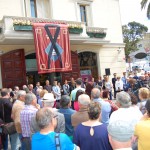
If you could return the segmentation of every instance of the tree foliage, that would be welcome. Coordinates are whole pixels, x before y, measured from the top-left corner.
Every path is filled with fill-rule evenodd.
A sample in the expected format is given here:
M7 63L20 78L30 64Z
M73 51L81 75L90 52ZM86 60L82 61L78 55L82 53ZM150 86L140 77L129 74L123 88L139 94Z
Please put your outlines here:
M150 19L150 2L147 2L150 0L142 0L141 3L141 9L145 9L147 6L147 18Z
M124 25L122 26L123 34L123 38L125 45L125 53L127 57L131 52L138 50L137 45L138 42L142 39L143 39L143 34L148 31L148 28L145 26L139 23L135 22L131 22L129 23L127 24L129 25Z

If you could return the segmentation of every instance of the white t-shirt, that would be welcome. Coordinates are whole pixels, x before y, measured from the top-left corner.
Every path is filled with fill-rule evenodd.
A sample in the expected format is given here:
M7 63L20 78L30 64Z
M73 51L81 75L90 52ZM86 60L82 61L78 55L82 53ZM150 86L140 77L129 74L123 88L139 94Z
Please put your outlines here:
M118 91L120 90L118 89L123 90L123 81L121 80L118 81L118 79L115 83L115 87L116 91Z
M130 107L128 108L119 108L118 110L113 112L110 117L109 123L119 120L126 121L133 125L132 127L134 128L137 123L141 119L142 115L138 110L138 108Z

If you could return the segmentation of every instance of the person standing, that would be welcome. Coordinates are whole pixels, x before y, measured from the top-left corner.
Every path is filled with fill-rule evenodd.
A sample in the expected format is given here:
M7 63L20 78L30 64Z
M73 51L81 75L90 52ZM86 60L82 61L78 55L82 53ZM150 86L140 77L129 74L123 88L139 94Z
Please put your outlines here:
M134 132L133 128L131 128L131 123L127 122L129 121L118 120L117 121L111 122L108 126L108 131L109 141L113 149L114 150L132 150L132 144L131 146L133 134Z
M150 99L148 99L145 106L146 110L146 112L143 117L137 124L135 127L135 131L134 135L137 137L138 141L138 150L149 150L150 148L150 141L149 143L150 135Z
M123 77L121 79L123 83L123 87L124 91L127 91L128 89L128 85L126 76L126 72L123 72Z
M12 122L11 114L12 108L12 103L10 101L10 93L9 89L5 88L4 87L1 91L1 95L2 97L0 99L0 118L4 121L2 122L8 123ZM16 150L16 148L19 148L19 142L17 140L17 134L14 134L10 135L11 148L12 150ZM2 138L2 143L4 150L7 150L8 148L8 135L3 135L1 136ZM15 138L16 142L15 140L14 143L12 141L14 140L11 138ZM18 139L19 141L19 138Z
M116 93L117 93L121 91L123 91L123 83L120 77L118 75L117 80L115 83L115 87Z
M57 85L57 81L54 81L54 83L52 89L54 95L56 99L56 108L60 108L60 105L61 93L59 86Z
M77 91L80 89L85 92L85 90L86 89L82 88L81 87L82 80L78 78L76 81L76 87L71 93L72 109L73 108L74 110L74 103L76 96Z
M109 117L111 112L111 107L110 103L105 101L100 98L100 90L97 88L93 88L91 93L91 97L92 101L97 102L101 105L101 122L108 125L109 121Z
M57 115L56 119L57 123L55 130L56 133L65 133L65 119L63 114L59 113L57 109L52 107L54 107L55 100L57 99L54 99L54 95L51 93L45 93L45 95L43 97L43 107L51 109L55 115L56 117ZM31 123L31 134L35 133L39 131L40 131L40 129L37 124L36 119L36 117L33 117Z
M109 91L109 99L112 100L112 85L110 81L109 80L109 76L106 76L105 81L105 85L104 83L105 88Z
M77 125L81 123L82 122L89 120L88 111L88 105L89 105L91 101L89 96L86 94L82 94L78 97L79 111L74 113L71 117L72 127L73 125L74 129L78 126Z
M118 75L116 73L112 74L115 76L112 78L112 82L114 91L114 99L116 99L116 92L115 83L117 80L116 76Z
M69 91L70 88L67 80L65 80L63 87L64 96L65 95L70 95L70 89Z
M24 90L19 90L17 93L17 99L13 105L12 110L11 116L14 121L17 133L19 137L21 144L21 150L24 150L24 147L22 141L22 133L20 119L20 112L24 109L25 105L24 105L26 93Z
M49 80L46 80L45 84L46 83L45 87L44 85L44 89L46 89L50 94L52 90L52 87L49 82Z
M64 114L65 120L65 133L72 139L73 134L74 130L72 125L71 122L71 116L77 111L75 111L69 107L71 107L71 101L69 96L68 95L64 95L61 97L60 104L60 109L57 111L59 112L63 114Z
M54 150L58 149L65 150L75 150L75 146L76 147L71 141L67 135L62 133L58 133L58 134L55 132L54 131L55 128L57 123L56 116L57 115L53 114L52 110L47 107L39 110L36 115L36 121L40 129L40 131L36 133L32 136L32 150Z
M30 130L30 126L32 117L35 117L36 113L38 109L36 108L38 108L37 103L37 99L35 95L31 93L28 93L25 98L25 108L21 111L20 115L20 119L22 132L22 141L24 145L25 150L31 150L31 143L30 132L31 132Z
M79 147L80 147L80 150L112 150L111 146L109 142L107 129L107 125L100 122L100 117L101 109L99 103L95 102L93 102L89 104L88 108L88 112L89 120L83 122L76 127L73 138L73 142Z

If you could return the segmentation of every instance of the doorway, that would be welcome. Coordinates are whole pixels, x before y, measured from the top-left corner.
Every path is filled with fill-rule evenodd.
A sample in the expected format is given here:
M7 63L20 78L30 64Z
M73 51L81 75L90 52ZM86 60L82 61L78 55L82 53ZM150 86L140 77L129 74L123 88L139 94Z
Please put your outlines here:
M78 53L78 57L80 64L80 72L82 79L87 78L88 78L90 81L92 77L96 78L94 79L97 80L98 76L97 59L97 57L96 53L92 52L80 52L82 53Z

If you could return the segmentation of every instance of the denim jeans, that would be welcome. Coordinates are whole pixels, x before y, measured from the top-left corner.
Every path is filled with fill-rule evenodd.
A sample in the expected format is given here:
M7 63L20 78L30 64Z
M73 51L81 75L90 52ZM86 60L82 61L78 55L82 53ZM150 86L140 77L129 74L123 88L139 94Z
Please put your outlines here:
M25 146L25 150L31 150L31 138L29 137L25 137L22 139Z
M21 150L26 150L25 147L25 145L23 141L23 137L21 133L19 133L19 137L21 144Z
M17 133L10 135L10 138L11 150L19 150L19 148L21 145L19 138L19 134Z
M8 135L1 135L2 142L3 148L4 150L8 150Z

